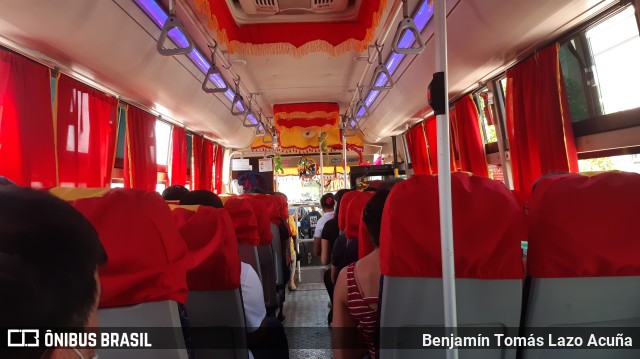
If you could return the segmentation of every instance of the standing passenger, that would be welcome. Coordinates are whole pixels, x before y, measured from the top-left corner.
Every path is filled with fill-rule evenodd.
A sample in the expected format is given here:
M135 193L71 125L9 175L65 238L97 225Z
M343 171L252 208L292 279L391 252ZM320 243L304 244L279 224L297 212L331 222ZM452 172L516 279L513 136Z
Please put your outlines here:
M313 236L314 240L313 245L313 254L317 256L321 256L321 234L325 224L334 217L334 209L335 201L333 193L327 193L321 197L320 203L324 214L322 216L317 222Z

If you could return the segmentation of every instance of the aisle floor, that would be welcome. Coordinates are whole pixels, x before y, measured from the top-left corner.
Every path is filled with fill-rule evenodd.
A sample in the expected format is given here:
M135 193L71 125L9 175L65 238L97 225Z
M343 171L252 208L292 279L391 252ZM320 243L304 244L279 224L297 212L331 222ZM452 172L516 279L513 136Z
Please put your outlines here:
M329 298L324 285L319 283L305 283L298 285L298 290L286 293L286 300L284 306L284 314L286 317L284 324L288 339L290 350L290 359L305 359L332 358L331 347L331 332L327 324L328 304Z

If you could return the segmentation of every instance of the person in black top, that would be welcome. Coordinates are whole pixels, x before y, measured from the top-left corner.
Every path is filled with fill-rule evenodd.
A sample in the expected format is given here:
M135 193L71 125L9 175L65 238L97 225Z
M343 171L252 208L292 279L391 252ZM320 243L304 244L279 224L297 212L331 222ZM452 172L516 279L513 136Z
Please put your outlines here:
M340 202L343 195L351 190L347 189L341 189L335 194L334 199L336 203L334 217L325 224L321 234L321 262L325 265L329 264L332 256L332 252L334 247L334 243L340 234L338 223L338 218L340 207ZM333 297L334 282L331 277L331 270L326 270L324 274L324 283L332 303ZM328 314L328 322L330 325L332 318L332 308Z

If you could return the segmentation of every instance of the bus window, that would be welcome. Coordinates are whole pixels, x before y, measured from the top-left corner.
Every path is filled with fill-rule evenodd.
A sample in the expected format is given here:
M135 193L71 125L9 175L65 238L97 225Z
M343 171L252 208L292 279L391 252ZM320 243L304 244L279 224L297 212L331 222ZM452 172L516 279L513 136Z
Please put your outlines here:
M170 140L171 132L171 125L168 124L162 121L156 121L155 128L156 150L156 163L162 166L166 166L168 161L168 156Z
M487 88L484 88L478 92L474 95L476 104L479 115L480 127L482 134L483 139L485 144L497 142L497 138L495 124L494 120L493 115L489 106L489 94Z
M560 59L572 121L576 122L603 115L609 114L640 107L640 97L637 96L636 85L640 80L640 69L637 65L637 60L640 56L640 40L633 7L629 6L624 10L616 14L578 34L570 40L562 45L560 49Z
M601 171L619 170L622 171L640 173L640 154L628 154L626 155L622 155L607 157L603 157L579 160L579 168L580 172Z

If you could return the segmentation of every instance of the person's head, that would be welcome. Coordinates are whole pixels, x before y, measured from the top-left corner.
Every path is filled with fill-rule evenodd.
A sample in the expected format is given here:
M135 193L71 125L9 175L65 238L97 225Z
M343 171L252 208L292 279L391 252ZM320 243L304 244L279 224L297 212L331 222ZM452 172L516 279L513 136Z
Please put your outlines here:
M337 218L340 208L340 203L342 198L344 194L352 190L348 189L342 189L337 191L334 197L336 203L335 208L335 217Z
M0 316L3 326L11 328L56 328L71 327L80 328L97 326L97 310L100 294L98 267L106 263L107 256L95 229L84 216L70 205L46 192L15 186L0 186L0 293ZM4 358L41 358L45 352L44 348L19 349L21 350L0 355ZM55 349L48 352L50 357L55 358L72 349Z
M323 212L330 212L334 210L335 201L334 196L332 193L329 193L325 194L321 197L320 202Z
M223 202L217 195L210 191L206 190L194 190L184 195L180 200L179 205L199 205L212 207L219 208L223 208L224 206Z
M0 186L11 185L16 185L16 183L3 176L0 176Z
M174 186L167 187L162 193L162 197L167 201L180 201L185 194L189 193L188 189L181 185L172 185Z
M363 213L363 221L365 224L370 237L371 241L375 248L379 248L380 230L383 211L386 200L392 188L388 187L383 189L378 190L365 206Z

